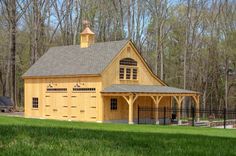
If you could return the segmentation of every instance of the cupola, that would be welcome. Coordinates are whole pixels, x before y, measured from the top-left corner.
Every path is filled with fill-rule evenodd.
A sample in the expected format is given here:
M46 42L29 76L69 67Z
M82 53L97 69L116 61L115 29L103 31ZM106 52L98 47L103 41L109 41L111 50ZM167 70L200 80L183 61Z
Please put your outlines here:
M89 27L90 25L91 24L87 21L83 21L84 26L85 24L85 28L80 34L80 47L82 48L86 48L88 47L95 42L95 33L91 31Z

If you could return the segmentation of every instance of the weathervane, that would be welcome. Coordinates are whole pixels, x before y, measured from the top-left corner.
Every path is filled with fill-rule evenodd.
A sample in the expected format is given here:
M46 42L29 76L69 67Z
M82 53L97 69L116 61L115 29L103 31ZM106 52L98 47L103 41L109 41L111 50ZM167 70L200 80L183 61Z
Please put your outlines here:
M90 22L87 20L83 20L82 23L85 27L89 27L90 26Z

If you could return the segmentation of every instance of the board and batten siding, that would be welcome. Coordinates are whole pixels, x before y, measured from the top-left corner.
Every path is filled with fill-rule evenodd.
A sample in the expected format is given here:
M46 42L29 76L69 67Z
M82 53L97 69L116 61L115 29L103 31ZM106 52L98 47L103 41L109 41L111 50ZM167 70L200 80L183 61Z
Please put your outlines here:
M140 57L134 46L129 42L113 60L102 73L102 87L103 89L113 84L124 84L155 85L166 85L157 78L151 72ZM110 96L112 97L103 97L104 109L104 120L107 121L127 121L128 119L128 105L124 98L122 97ZM131 58L137 61L137 65L138 71L137 80L120 80L119 77L120 60L124 59L125 58ZM153 101L150 97L146 97L142 96L137 98L134 104L134 119L137 120L137 114L138 106L140 106L155 107ZM111 110L110 107L110 102L111 98L117 98L118 104L117 106L117 110ZM170 104L170 98L166 97L160 101L160 105L163 105ZM129 46L130 50L128 51L127 49Z
M90 121L101 121L101 102L102 100L100 92L101 90L101 77L62 77L58 78L54 77L54 78L24 78L25 92L25 117L45 118L54 119L67 120ZM78 83L81 88L96 88L96 92L74 92L73 87ZM50 84L55 88L67 88L67 91L62 91L48 92L46 87ZM38 108L32 108L32 98L34 97L38 98Z
M131 84L150 85L164 85L156 78L154 76L149 70L145 64L138 55L136 50L133 46L132 43L129 42L113 60L105 69L102 73L102 88L105 88L113 84ZM138 75L137 80L120 80L119 77L119 66L120 68L119 61L124 58L131 58L137 61L138 73ZM127 49L129 46L131 50L127 51Z
M105 111L104 115L104 119L105 121L118 122L128 122L128 105L124 98L119 96L114 96L110 97L104 97L104 111ZM134 114L133 112L134 117L134 121L137 122L138 118L138 107L144 107L153 108L157 108L154 103L151 97L145 96L139 96L134 103ZM159 104L159 109L164 109L164 107L172 108L171 107L171 97L167 97L169 96L162 98ZM111 110L110 107L110 101L112 98L116 98L118 103L117 106L117 110ZM155 118L155 113L150 111L150 112L145 113L146 117L150 117ZM163 118L164 114L160 111L159 115L159 119ZM166 116L172 117L171 116L170 111ZM142 117L145 117L145 116L142 115Z
M115 120L128 120L128 105L123 97L102 97L101 91L106 87L108 87L114 84L128 84L151 85L166 85L158 79L150 70L140 56L131 42L128 42L121 50L108 66L102 71L101 76L92 76L88 75L80 76L75 76L67 77L69 76L52 77L24 78L25 92L25 117L46 118L52 119L86 121L95 121L99 122ZM137 80L119 80L119 61L124 58L131 58L137 61L137 70L138 68ZM153 100L149 97L138 97L134 104L134 118L137 118L137 106L153 106ZM81 88L96 88L96 92L74 92L73 87L78 83ZM56 92L47 92L47 87L50 83L55 88L66 88L68 91ZM110 110L110 98L118 98L118 110ZM32 98L34 97L38 98L39 108L32 108ZM163 99L159 104L168 104L171 102L167 99ZM130 50L127 50L128 46Z

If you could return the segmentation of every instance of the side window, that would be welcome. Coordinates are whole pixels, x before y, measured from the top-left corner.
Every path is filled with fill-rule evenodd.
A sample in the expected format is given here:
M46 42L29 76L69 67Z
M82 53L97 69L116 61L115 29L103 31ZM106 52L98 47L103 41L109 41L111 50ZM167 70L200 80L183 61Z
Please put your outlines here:
M137 78L137 68L133 68L133 79L136 80Z
M131 69L130 68L126 68L126 79L129 80L131 75Z
M117 99L116 98L112 98L110 102L110 109L113 110L117 110Z
M32 100L32 107L34 108L38 108L38 98L37 97L33 97Z
M124 68L120 67L120 71L119 76L120 79L124 79Z

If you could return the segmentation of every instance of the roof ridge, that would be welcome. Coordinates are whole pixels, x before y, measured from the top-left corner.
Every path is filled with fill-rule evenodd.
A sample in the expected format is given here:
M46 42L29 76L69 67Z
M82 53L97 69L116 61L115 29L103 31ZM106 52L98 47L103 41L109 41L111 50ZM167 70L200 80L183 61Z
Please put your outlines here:
M128 41L130 40L127 39L123 39L121 40L117 40L111 41L101 42L103 41L99 42L96 42L90 46L94 45L101 44L103 44L115 42ZM53 46L48 49L54 48L65 47L75 47L79 46L80 48L80 44L75 44L77 45L63 45Z

